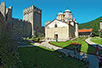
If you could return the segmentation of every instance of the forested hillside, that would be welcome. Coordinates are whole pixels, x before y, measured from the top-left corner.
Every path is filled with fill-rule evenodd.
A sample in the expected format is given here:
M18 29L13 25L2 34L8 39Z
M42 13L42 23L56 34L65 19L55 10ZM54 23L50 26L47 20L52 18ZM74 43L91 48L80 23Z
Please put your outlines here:
M102 22L102 16L92 21L86 23L80 24L79 25L79 29L90 28L98 27L98 31L100 27L100 22Z

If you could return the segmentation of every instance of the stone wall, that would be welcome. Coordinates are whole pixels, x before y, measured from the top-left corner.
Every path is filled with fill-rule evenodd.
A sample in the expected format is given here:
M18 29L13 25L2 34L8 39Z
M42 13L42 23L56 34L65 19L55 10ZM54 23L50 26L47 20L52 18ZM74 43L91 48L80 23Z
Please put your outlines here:
M12 18L12 21L9 21L7 25L7 29L10 29L7 31L10 31L12 38L16 38L27 37L31 37L31 36L32 29L30 28L32 28L30 23L26 21L21 20Z
M2 32L2 31L4 27L4 18L1 12L0 13L0 37Z
M76 23L75 26L75 37L79 37L79 36L78 29L79 31L78 27L78 23Z
M41 17L42 11L38 8L34 6L30 6L32 7L29 7L23 10L23 20L29 21L31 23L32 27L32 37L35 33L35 36L37 31L38 31L38 28L41 28Z
M12 17L12 6L8 7L10 8L6 8L6 21L11 21Z
M56 31L58 34L58 38L59 40L63 40L67 39L68 41L69 38L68 33L68 29L69 31L68 27L61 27L53 28L45 27L45 32L46 36L45 34L46 37L44 38L49 38L53 40L54 39L54 35Z
M5 2L4 2L0 4L0 11L3 16L1 17L4 17L4 23L6 27L6 30L10 33L11 37L15 39L23 37L32 37L30 36L34 35L35 32L40 31L43 33L44 33L43 30L44 32L44 28L41 27L41 16L42 12L41 9L38 8L34 6L29 7L25 9L24 8L23 15L23 19L25 20L21 20L13 18L12 17L12 9L11 5L8 9L7 7L6 9ZM1 18L0 22L2 20ZM1 23L0 25L1 27Z
M70 38L74 38L75 36L75 26L71 26L70 24L69 29L69 36Z
M4 39L7 39L9 37L10 33L8 32L7 27L6 28L5 21L4 21L4 18L1 12L0 12L0 39L2 42L1 37L6 37ZM9 46L8 46L8 51L12 52L11 51L16 51L17 50L17 40L12 39L10 37L8 41L7 44L9 44ZM4 43L5 41L3 41ZM3 31L5 31L3 32ZM5 33L4 33L5 32ZM1 44L0 45L1 45Z

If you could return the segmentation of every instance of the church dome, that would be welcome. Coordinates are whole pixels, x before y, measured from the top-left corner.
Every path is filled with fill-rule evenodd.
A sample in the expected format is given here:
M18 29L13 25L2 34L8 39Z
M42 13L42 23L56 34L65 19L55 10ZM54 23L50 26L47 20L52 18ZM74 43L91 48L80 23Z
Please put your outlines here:
M68 9L66 9L65 12L72 12Z
M59 11L58 15L62 15L64 13L60 12Z

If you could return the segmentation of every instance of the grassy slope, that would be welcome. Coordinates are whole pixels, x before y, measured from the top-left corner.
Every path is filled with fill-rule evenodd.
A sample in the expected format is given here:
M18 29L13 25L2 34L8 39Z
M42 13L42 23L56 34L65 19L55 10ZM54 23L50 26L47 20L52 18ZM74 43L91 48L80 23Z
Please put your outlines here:
M79 48L81 52L87 53L90 54L94 54L95 52L95 48L91 46L89 46L84 40L87 38L85 37L86 38L81 37L83 38L78 38L73 41L69 40L71 41L63 42L50 42L50 43L55 45L58 46L69 49L73 50L73 46L74 47L71 43L76 42L77 43L81 43L82 44ZM100 51L99 51L101 55L102 53L101 49ZM76 41L75 42L75 40L76 40Z
M95 22L98 26L98 30L100 26L99 27L100 23L101 21L102 23L102 16L92 21L86 23L80 24L79 25L79 29L89 28L93 28L93 27L95 24Z
M19 48L18 50L20 53L21 58L20 56L20 58L22 62L20 63L18 63L18 67L21 68L86 68L85 64L84 63L84 62L77 60L69 57L63 58L59 58L58 55L59 57L59 53L55 52L52 50L46 49L48 48L36 47L31 47L27 48ZM34 66L34 64L37 64L37 67Z
M102 38L96 37L97 38L93 37L92 36L91 41L96 43L102 45Z

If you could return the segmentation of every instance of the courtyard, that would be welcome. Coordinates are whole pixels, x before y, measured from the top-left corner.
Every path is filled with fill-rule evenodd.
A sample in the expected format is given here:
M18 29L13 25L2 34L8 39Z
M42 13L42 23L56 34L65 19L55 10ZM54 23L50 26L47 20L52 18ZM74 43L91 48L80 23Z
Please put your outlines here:
M26 66L26 64L29 68L31 65L31 68L33 67L37 67L38 68L43 65L43 66L52 65L50 66L55 68L57 67L53 64L57 64L55 65L59 64L59 66L58 68L62 68L64 67L65 68L69 66L69 67L73 68L77 68L77 67L79 68L78 66L80 66L79 62L83 64L83 63L85 64L81 66L84 66L80 68L82 68L89 66L87 67L91 68L95 66L97 67L98 65L98 60L96 56L94 55L95 53L95 47L92 47L94 46L88 44L88 43L84 40L88 38L86 37L80 37L73 40L71 40L64 42L45 42L37 43L37 45L31 42L30 44L30 42L27 44L34 45L31 47L27 47L26 49L26 45L24 48L19 48L18 51L20 54L20 58L21 62L17 64L22 67L22 66ZM79 48L79 52L77 54L75 59L75 57L73 47L74 47L73 43L75 43L80 44ZM63 54L61 53L65 53L66 55L69 54L68 56L63 58L59 56ZM74 59L76 61L74 62L76 67L73 67L73 66L69 64L73 64L73 63ZM100 48L99 50L99 54L102 54L102 50ZM64 63L63 67L60 66L61 64L60 62L64 62L62 63ZM87 64L84 62L88 61L90 63L88 64L87 62ZM59 50L62 52L57 52L55 51ZM27 60L23 59L26 58L27 58ZM85 58L86 55L86 60ZM29 60L32 59L31 61ZM87 61L82 61L85 60ZM40 61L42 62L37 62ZM30 62L31 64L28 63ZM34 58L32 58L33 56ZM53 59L54 57L54 61ZM34 59L34 61L32 60ZM59 59L60 61L59 63ZM67 64L68 62L68 66ZM95 61L97 62L94 62ZM76 62L78 63L75 63Z
M68 57L62 58L58 56L62 54L59 53L54 51L54 50L43 47L39 46L41 47L35 47L37 46L33 47L29 47L19 48L18 51L20 55L20 63L19 61L17 65L18 67L19 68L47 68L45 67L50 68L85 68L88 66L82 61L78 60L74 58Z
M85 39L87 39L87 37L79 37L81 38L77 38L73 40L71 40L64 42L50 42L50 44L54 44L53 45L61 47L67 49L73 50L74 45L72 44L75 43L81 44L79 47L79 51L85 53L89 54L93 54L94 56L95 52L95 47L92 46L85 42ZM102 54L102 50L99 50L99 54Z

